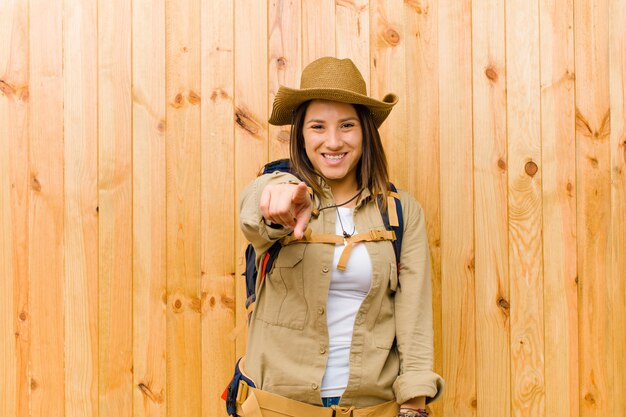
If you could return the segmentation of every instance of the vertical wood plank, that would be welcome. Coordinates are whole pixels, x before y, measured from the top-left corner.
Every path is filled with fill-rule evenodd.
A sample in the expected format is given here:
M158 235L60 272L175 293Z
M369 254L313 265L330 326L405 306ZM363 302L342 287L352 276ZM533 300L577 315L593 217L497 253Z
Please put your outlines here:
M335 27L336 23L335 10L335 0L301 0L302 16L302 68L318 58L326 56L335 56Z
M509 191L509 261L511 305L511 372L512 416L530 415L545 416L544 337L542 249L542 208L541 181L542 175L540 125L539 20L538 2L515 1L506 3L507 85L507 106L509 173L508 181Z
M123 167L132 168L132 257L133 309L132 313L133 329L133 417L165 417L167 412L166 373L166 200L166 163L165 134L167 127L166 117L165 52L165 1L133 0L132 9L132 144L132 161L125 161Z
M609 7L609 24L610 32L609 63L611 123L610 128L611 188L611 245L610 274L608 278L608 293L612 296L609 302L610 308L611 327L610 332L613 338L612 356L610 365L613 371L612 390L609 394L612 399L610 406L613 417L626 417L626 368L624 359L626 355L626 259L624 255L626 251L626 25L626 8L620 0L611 0Z
M408 146L406 105L408 101L406 83L405 46L406 42L403 4L401 0L375 0L370 3L371 31L370 49L372 58L371 63L371 81L370 96L380 100L387 94L391 92L402 95L386 121L381 127L380 131L389 165L390 178L398 188L406 189L408 185L408 164L407 150Z
M30 4L30 27L37 29L30 32L29 98L31 102L29 109L30 137L30 181L29 216L30 220L29 237L30 295L29 299L31 319L30 374L30 387L31 393L30 412L32 416L64 417L65 400L64 355L63 285L64 267L63 216L64 199L63 104L63 0L32 0Z
M611 331L611 297L607 277L610 272L609 264L611 255L610 231L611 211L610 162L610 112L608 52L609 46L608 26L609 16L608 0L574 0L576 88L577 219L579 297L579 326L580 384L579 389L580 413L582 417L611 415L612 362L611 357L612 338Z
M64 127L65 182L64 219L65 265L64 289L65 345L65 416L98 416L98 209L98 144L97 125L98 108L97 61L98 57L97 40L97 0L74 2L65 0L63 6Z
M443 415L466 416L475 416L476 399L475 311L473 203L472 117L472 82L471 29L471 1L464 1L440 3L438 13L439 45L439 108L441 199L442 326L443 348L443 376L448 382L449 389L443 393Z
M201 173L200 98L201 85L200 70L201 59L200 42L200 0L188 0L186 1L165 3L166 49L166 91L167 103L166 114L168 127L166 133L167 245L167 334L166 338L167 360L167 417L192 417L201 415L201 390L200 277L200 187Z
M336 54L337 58L350 58L359 70L364 78L369 92L370 86L370 32L369 34L370 19L369 0L336 0L336 7L335 12L336 26L335 30L336 34Z
M3 278L0 283L0 415L24 417L29 415L29 362L30 320L28 297L29 280L28 276L29 212L29 148L28 140L29 64L28 3L17 1L1 1L0 7L0 149L5 150L0 155L0 273Z
M226 416L225 405L220 396L232 377L235 361L235 343L227 335L231 334L235 324L235 223L235 201L234 114L233 95L234 73L234 0L223 0L202 3L202 96L206 98L202 107L202 185L201 189L202 295L202 417Z
M235 195L239 196L242 191L257 174L268 157L268 72L267 25L268 11L266 2L255 2L235 1L235 97ZM236 267L236 326L246 326L247 316L245 309L245 281L241 275L245 267L245 250L246 242L238 227L239 221L237 214L235 246L237 260ZM245 350L246 336L242 335L236 340L236 357L241 356Z
M293 88L300 88L300 82L302 51L301 46L302 33L301 26L301 0L269 0L269 73L269 97L268 108L270 112L272 103L280 85L284 85ZM278 127L269 125L269 156L270 160L289 157L289 146L290 130L289 126Z
M541 0L540 4L541 74L541 129L543 177L543 234L545 345L545 393L546 415L557 417L578 416L578 329L576 269L576 175L574 69L573 22L573 0Z
M442 309L441 282L441 240L439 142L439 106L438 11L437 2L428 0L426 1L404 1L405 33L406 96L403 98L406 102L407 125L406 134L409 190L423 206L426 217L426 225L431 256L435 366L436 371L443 376ZM443 415L443 401L437 401L431 407L435 416Z
M129 0L101 1L98 4L98 147L99 231L99 417L127 417L132 415L132 277L130 268L132 260L131 235L132 226L131 187L131 50L131 5Z
M481 0L472 2L473 97L475 212L476 278L476 358L477 416L493 417L510 416L510 399L511 393L509 364L510 358L510 303L508 259L507 154L505 39L505 2L501 0Z

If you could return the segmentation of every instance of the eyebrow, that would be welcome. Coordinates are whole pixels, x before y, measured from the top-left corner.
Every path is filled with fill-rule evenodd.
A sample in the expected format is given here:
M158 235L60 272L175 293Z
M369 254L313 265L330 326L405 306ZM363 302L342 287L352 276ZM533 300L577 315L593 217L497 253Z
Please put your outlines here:
M340 122L344 122L349 120L353 120L357 121L359 120L358 117L352 116L348 116L350 117L343 118L338 121ZM313 119L306 121L307 125L309 123L323 123L327 122L325 120L317 119Z

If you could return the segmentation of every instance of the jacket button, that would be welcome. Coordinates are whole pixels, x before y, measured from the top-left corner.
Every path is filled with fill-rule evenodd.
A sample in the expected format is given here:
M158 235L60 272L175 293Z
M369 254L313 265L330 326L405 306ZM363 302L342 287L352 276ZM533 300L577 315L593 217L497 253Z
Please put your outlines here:
M324 307L319 307L318 309L318 313L319 315L323 315L325 311Z
M320 354L322 354L326 353L326 350L324 346L321 346L319 350Z
M326 266L325 265L322 269L322 272L327 273L329 272L329 268Z
M314 383L313 384L312 382L311 387L313 390L317 390L318 388L318 384Z

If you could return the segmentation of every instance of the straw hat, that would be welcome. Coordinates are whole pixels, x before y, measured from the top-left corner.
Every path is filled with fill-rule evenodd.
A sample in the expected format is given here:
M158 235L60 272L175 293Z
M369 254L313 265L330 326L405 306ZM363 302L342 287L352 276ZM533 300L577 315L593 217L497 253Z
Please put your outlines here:
M278 126L292 124L292 113L300 104L313 99L322 99L354 104L361 104L370 109L375 124L378 128L387 117L393 107L398 102L398 97L394 94L388 94L380 101L367 96L366 85L361 73L350 59L339 59L331 57L323 57L312 62L302 71L300 90L281 86L274 99L272 113L269 120L270 124Z

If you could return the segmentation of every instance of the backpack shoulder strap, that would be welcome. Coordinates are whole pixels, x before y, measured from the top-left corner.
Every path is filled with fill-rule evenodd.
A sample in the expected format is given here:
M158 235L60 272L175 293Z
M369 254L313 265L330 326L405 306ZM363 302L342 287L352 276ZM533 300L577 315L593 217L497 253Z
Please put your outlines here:
M289 159L279 159L265 164L260 174L270 174L277 171L289 173L293 173L291 168L291 164Z
M387 208L383 210L383 196L379 194L377 201L386 230L390 230L394 231L396 238L394 242L394 249L398 271L399 274L400 270L400 259L404 227L404 222L400 197L394 184L390 182L389 186L390 190L387 196Z

